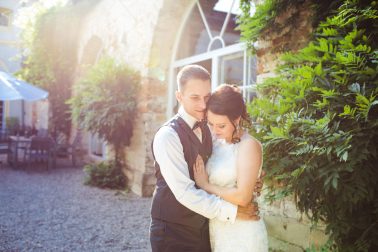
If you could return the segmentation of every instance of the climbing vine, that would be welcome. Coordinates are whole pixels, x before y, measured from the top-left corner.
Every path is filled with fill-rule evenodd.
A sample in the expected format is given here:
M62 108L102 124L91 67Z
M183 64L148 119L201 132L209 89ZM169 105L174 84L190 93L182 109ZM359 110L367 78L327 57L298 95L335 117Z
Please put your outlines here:
M324 221L332 243L331 250L342 251L376 251L378 247L378 223L378 179L378 51L378 4L374 1L350 0L352 1L338 1L337 8L328 12L315 26L309 42L306 46L297 52L287 51L281 58L283 63L279 66L275 77L266 79L259 87L259 97L250 104L249 112L260 123L253 133L264 143L264 168L268 173L267 178L270 189L269 198L272 200L290 195L294 195L298 209L307 214L313 222ZM274 19L284 3L299 4L300 1L276 1L270 0L257 9L255 18L249 16L248 8L245 4L241 28L246 40L253 44L265 30L273 29ZM249 29L248 19L253 22L263 19L264 13L268 13L266 20L260 27Z

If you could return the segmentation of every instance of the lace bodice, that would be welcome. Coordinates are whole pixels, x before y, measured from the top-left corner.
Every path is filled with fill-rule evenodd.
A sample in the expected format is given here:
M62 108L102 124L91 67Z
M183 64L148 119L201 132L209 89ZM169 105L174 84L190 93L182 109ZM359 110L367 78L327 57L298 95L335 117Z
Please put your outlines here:
M237 151L238 144L230 144L225 142L225 140L215 140L213 143L213 153L209 160L207 164L206 169L209 175L209 183L214 184L224 187L234 187L236 184L237 175L235 167Z
M238 149L240 144L247 139L255 139L247 133L244 133L241 138L241 142L234 144L232 143L228 143L223 139L213 139L213 151L212 155L208 161L206 168L209 175L209 182L223 187L233 187L236 185L237 177L236 160L237 162ZM260 171L261 173L261 166Z
M263 220L255 221L236 220L233 224L222 222L216 219L211 219L209 224L210 236L212 251L219 252L233 252L237 251L244 252L268 252L268 242L266 229ZM233 144L231 143L227 143L223 140L213 140L213 153L206 165L206 169L209 175L209 182L223 187L232 187L236 186L237 178L237 169L236 164L238 156L238 149L242 141L248 138L252 138L249 134L245 133L242 137L240 143Z

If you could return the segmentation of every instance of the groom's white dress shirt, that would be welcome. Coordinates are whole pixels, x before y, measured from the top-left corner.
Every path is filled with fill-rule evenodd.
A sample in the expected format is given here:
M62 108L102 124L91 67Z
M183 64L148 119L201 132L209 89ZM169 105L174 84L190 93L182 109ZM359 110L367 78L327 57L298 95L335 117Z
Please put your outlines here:
M153 147L155 158L160 167L161 173L178 202L193 211L210 219L216 218L222 221L234 223L237 212L237 206L223 200L219 197L215 195L209 194L203 190L195 188L195 182L190 179L189 169L184 157L183 148L178 135L174 129L168 126L163 126L157 133L154 138ZM181 107L179 110L180 117L192 128L196 121L196 119L190 115Z

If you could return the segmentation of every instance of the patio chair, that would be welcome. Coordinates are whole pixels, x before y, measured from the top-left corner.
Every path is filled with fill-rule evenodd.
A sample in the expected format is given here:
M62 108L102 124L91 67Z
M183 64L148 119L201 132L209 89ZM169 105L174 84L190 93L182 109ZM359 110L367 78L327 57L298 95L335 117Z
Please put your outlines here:
M25 147L24 159L24 163L28 166L32 163L46 163L48 170L51 165L55 166L55 144L54 140L50 137L43 137L35 136L31 138L30 147L29 145L26 149Z
M61 143L56 145L56 157L60 157L63 158L67 157L71 157L72 164L75 168L77 164L77 158L78 154L80 151L79 146L80 148L81 135L78 131L74 138L72 143Z
M2 166L3 162L5 162L5 160L8 160L8 155L10 150L9 147L9 140L10 142L9 135L9 131L5 129L0 129L0 166ZM6 155L6 158L1 157L1 156Z

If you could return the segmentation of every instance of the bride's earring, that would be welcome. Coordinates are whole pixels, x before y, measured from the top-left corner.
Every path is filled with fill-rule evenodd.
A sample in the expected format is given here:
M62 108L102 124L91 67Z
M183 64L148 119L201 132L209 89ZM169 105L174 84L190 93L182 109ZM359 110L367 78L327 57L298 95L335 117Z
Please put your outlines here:
M238 123L237 126L236 125L235 130L233 134L231 142L235 144L235 143L239 143L241 139L240 138L240 126Z

